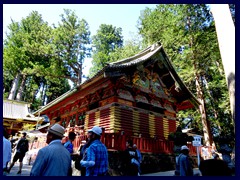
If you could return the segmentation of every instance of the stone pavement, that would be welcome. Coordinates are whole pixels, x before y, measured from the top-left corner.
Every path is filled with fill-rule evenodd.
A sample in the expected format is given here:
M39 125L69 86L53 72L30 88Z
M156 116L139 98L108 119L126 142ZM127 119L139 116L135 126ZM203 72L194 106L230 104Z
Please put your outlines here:
M172 171L167 171L154 173L144 174L140 176L174 176L174 171L176 170L170 170ZM200 172L198 168L194 168L194 174L199 174L200 176Z
M30 174L30 170L31 172L32 165L23 164L22 172L21 174L17 174L17 173L19 169L19 164L20 163L16 162L14 167L13 167L11 171L7 176L29 176ZM154 173L144 174L140 176L174 176L174 170L170 171L160 172ZM79 171L76 170L75 172L73 169L73 176L78 176L80 175ZM198 167L194 169L194 174L200 173L199 172Z
M30 172L32 167L32 163L31 165L25 164L23 164L22 172L21 174L17 174L17 173L19 170L19 164L17 161L14 166L11 170L9 174L6 175L9 176L30 176ZM76 170L73 169L73 176L80 176L80 171ZM72 168L74 165L75 164L72 164Z
M11 170L9 174L6 175L9 176L30 176L30 172L32 167L32 165L29 165L23 164L22 172L21 174L17 174L17 173L19 170L19 164L17 161L14 166Z

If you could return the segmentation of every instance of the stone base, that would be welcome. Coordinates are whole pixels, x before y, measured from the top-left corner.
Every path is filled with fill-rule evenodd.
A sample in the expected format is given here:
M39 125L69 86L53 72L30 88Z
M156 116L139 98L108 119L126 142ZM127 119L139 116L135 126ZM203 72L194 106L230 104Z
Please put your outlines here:
M141 168L142 174L152 173L164 171L174 170L175 168L175 157L174 155L166 154L160 154L146 153L142 153L143 160L141 164ZM113 176L120 176L121 174L120 168L121 164L121 152L117 151L109 151L109 173ZM197 167L197 158L196 156L192 156L191 158L192 162L194 168Z

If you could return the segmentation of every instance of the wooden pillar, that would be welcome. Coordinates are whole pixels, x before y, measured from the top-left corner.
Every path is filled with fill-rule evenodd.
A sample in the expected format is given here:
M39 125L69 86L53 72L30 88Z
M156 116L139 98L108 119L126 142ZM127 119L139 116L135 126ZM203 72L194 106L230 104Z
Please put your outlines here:
M105 128L102 128L101 142L104 144L105 144L105 140L104 142L105 136Z
M121 142L122 142L121 146L121 150L125 150L126 148L126 143L127 139L126 141L126 135L124 134L121 135L122 138Z

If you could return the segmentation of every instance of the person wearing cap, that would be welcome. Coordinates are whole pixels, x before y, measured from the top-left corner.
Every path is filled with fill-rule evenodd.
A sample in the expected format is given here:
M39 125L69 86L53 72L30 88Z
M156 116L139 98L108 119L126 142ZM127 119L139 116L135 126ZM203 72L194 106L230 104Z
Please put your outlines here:
M82 167L86 167L86 176L104 176L108 175L108 152L106 147L100 140L100 138L102 133L102 129L99 127L98 126L94 126L91 130L88 131L89 141L90 144L86 151L86 158L83 157L83 160L80 161L80 163Z
M192 138L185 133L182 132L182 130L181 126L178 126L176 130L176 132L169 136L169 140L173 141L174 143L173 150L175 158L176 167L175 171L175 175L179 175L179 168L177 164L179 156L181 152L181 148L183 145L187 145L188 140L189 141L192 141Z
M48 145L39 150L38 154L30 172L30 176L70 176L72 175L71 162L71 157L69 151L62 145L61 140L63 138L65 129L61 126L58 124L53 124L49 129L47 134L47 138L46 142Z
M16 161L19 160L19 172L18 170L17 174L21 174L22 170L23 164L22 162L24 157L25 157L26 152L27 152L29 147L29 143L27 139L26 138L27 133L25 132L22 133L22 138L19 140L17 144L16 149L17 150L14 156L11 164L8 170L7 171L9 174L12 168L15 164Z
M182 176L193 176L193 170L192 165L190 161L189 153L189 149L186 145L182 145L184 146L181 146L181 154L179 156L177 164L179 168L179 175Z

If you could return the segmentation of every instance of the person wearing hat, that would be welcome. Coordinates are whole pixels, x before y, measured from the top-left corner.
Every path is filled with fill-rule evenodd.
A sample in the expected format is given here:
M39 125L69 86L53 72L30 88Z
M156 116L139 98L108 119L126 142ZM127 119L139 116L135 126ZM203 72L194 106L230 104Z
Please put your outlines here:
M39 150L38 154L30 172L30 176L71 176L72 172L71 165L71 157L69 151L62 145L61 140L63 138L65 129L61 126L58 124L53 124L49 129L47 134L47 138L46 142L48 145Z
M19 172L18 170L17 174L21 174L22 170L23 164L22 162L24 157L25 157L26 152L27 152L29 147L29 143L27 139L26 140L27 133L25 132L22 133L22 137L18 142L16 148L17 151L16 152L14 156L11 164L8 170L7 171L9 174L12 168L15 164L16 161L19 160Z
M86 176L104 176L108 174L108 152L106 146L100 141L101 133L102 135L102 130L100 127L96 126L93 127L93 128L88 131L89 141L89 146L86 151L86 157L83 157L83 160L80 161L80 163L82 167L86 167Z
M188 140L189 141L192 141L192 138L185 133L182 132L182 127L180 126L178 126L175 133L169 136L169 140L173 141L174 143L173 150L175 158L176 166L178 165L177 164L178 158L181 152L181 148L183 145L187 145ZM176 167L175 175L179 175L178 172L179 174L177 167Z
M192 165L190 161L189 153L189 149L186 145L182 145L184 146L181 146L181 154L180 154L178 159L177 166L179 169L179 175L182 176L193 176L193 170Z

